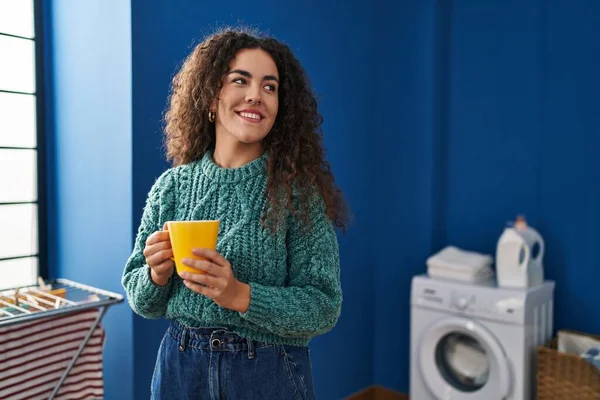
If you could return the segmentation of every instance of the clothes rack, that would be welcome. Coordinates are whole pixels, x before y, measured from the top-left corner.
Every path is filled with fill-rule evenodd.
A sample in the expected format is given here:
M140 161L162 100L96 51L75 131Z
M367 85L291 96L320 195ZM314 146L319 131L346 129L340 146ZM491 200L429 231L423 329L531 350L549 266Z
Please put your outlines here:
M4 290L0 290L0 328L8 326L77 312L90 309L99 309L98 315L76 351L49 398L49 400L53 400L67 377L110 306L123 302L123 296L119 294L100 289L65 279L57 279L46 283L42 281L36 285Z

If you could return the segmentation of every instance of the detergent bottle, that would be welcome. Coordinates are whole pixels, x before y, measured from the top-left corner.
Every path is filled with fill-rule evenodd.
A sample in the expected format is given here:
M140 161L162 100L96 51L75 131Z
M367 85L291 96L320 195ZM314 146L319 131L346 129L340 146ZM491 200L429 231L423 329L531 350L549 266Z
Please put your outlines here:
M497 243L496 258L496 273L498 286L516 288L526 288L541 285L544 280L543 263L544 247L544 241L540 234L533 228L529 226L523 216L519 216L514 223L505 228Z

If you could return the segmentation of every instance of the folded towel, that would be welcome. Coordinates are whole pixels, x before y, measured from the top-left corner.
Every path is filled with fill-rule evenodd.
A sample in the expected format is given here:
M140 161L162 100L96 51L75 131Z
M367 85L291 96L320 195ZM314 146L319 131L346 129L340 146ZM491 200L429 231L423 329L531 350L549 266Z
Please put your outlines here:
M600 340L594 337L574 332L560 331L558 333L558 340L557 347L558 351L566 354L579 355L595 367L600 371Z
M470 282L486 280L493 276L491 265L494 259L490 256L471 251L465 251L453 246L448 246L437 253L429 257L426 262L427 266L428 275L437 278L443 278Z
M598 347L600 348L600 340L584 334L559 330L557 342L557 348L559 352L568 354L581 355L591 348Z
M590 363L597 368L600 373L600 347L593 347L595 348L591 348L586 351L581 355L586 361Z
M493 271L490 266L485 266L481 268L477 269L474 268L470 270L467 269L463 270L448 269L448 268L432 266L428 268L428 276L435 278L442 278L463 281L476 282L488 280L493 277Z
M458 271L465 271L478 270L490 265L493 263L493 259L490 255L486 255L471 251L465 251L453 246L448 246L427 259L427 266L437 268L445 268Z

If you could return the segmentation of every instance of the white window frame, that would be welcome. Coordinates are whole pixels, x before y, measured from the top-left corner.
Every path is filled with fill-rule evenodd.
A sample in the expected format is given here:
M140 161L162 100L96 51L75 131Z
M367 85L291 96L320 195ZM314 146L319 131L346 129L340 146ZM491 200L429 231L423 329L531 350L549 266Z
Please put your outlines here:
M35 50L35 89L34 93L9 90L0 86L0 93L5 93L21 95L31 95L35 96L36 112L36 147L18 147L4 146L0 142L0 150L36 150L37 199L33 201L0 202L0 208L23 204L37 204L37 252L33 254L21 254L9 257L3 257L0 252L0 262L5 261L30 258L37 259L37 270L31 281L25 284L35 284L39 277L45 279L49 277L47 236L47 205L46 186L48 170L47 166L45 106L43 40L43 0L32 0L34 34L32 38L13 34L15 33L4 32L0 25L0 36L21 40L33 41ZM0 269L0 290L12 286L9 284L15 280L10 278L16 273L9 268L5 271ZM10 226L0 228L11 230ZM0 191L9 189L0 187Z

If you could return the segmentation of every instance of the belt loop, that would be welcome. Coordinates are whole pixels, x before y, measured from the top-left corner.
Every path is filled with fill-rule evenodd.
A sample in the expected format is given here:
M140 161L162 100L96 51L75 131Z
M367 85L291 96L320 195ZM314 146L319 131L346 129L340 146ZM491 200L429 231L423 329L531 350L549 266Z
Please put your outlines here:
M248 350L248 359L254 359L255 357L254 341L246 338Z
M186 339L187 329L185 326L182 331L179 348L180 351L185 351L186 345Z

